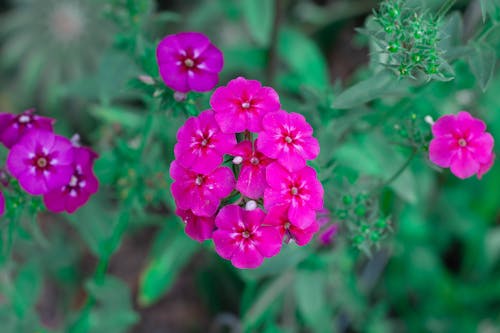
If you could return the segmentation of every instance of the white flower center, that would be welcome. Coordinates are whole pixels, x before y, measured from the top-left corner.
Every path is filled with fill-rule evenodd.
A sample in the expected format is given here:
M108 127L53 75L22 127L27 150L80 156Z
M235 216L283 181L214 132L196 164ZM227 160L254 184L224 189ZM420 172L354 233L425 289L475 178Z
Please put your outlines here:
M285 140L287 143L291 143L293 141L291 137L290 136L286 136L285 139Z
M245 230L245 231L242 232L242 237L247 239L248 238L250 237L250 233L249 232Z
M464 139L462 138L458 140L458 142L459 146L463 147L467 146L467 141Z
M250 103L248 102L243 102L241 105L241 106L243 109L247 109L250 108Z
M188 58L187 57L184 61L185 66L189 68L192 68L194 65L194 61L192 59Z
M293 195L297 195L298 193L298 191L297 186L296 188L295 186L291 188L291 194Z

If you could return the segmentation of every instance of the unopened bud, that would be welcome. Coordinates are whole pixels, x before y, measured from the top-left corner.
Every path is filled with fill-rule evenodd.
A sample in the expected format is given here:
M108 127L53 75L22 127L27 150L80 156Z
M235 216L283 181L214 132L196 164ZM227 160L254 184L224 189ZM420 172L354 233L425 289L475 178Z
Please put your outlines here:
M431 126L435 124L433 123L435 123L433 119L430 115L426 115L424 118L424 121L430 125Z
M245 205L245 210L250 211L255 210L257 207L257 205L256 201L252 200L248 201Z
M243 162L243 158L241 156L238 156L234 157L232 161L234 165L235 164L238 165L242 163Z
M155 83L154 79L150 76L146 75L139 75L138 78L140 81L147 85L154 85Z
M185 100L187 95L188 94L184 93L176 91L173 96L174 98L177 102L181 102Z
M80 135L77 133L75 133L71 138L70 140L73 145L73 146L78 147L82 146L81 145L80 139Z

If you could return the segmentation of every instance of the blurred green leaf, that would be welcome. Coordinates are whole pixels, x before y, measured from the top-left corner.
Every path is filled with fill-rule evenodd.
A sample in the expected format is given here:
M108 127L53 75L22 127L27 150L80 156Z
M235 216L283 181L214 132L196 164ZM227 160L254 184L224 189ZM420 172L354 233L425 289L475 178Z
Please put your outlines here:
M177 276L199 246L195 241L184 235L178 235L178 237L174 237L165 247L161 253L152 257L143 271L140 279L138 299L139 303L143 306L147 306L152 304L158 300L169 291Z
M25 265L20 269L14 282L14 286L11 297L12 304L17 316L21 319L23 319L29 311L33 311L34 306L38 299L42 282L42 273L40 269L36 264L32 262Z
M252 38L261 46L269 46L273 22L275 14L275 0L244 0L241 2L245 19Z
M326 62L320 50L316 44L300 31L289 28L284 28L279 32L278 43L278 51L279 55L290 69L292 75L296 77L293 88L299 90L301 85L306 85L318 89L324 89L329 85L328 68Z
M494 21L498 21L499 18L500 20L500 0L480 0L481 10L483 22L485 21L487 16L491 16L489 17Z
M90 109L90 113L101 121L105 123L112 124L119 124L125 127L133 129L142 128L145 119L144 116L139 114L133 110L122 107L116 106L95 106Z
M485 43L479 43L474 46L473 52L470 53L468 57L468 61L472 72L475 76L479 85L483 92L487 89L489 83L492 79L496 63L496 51L489 45Z

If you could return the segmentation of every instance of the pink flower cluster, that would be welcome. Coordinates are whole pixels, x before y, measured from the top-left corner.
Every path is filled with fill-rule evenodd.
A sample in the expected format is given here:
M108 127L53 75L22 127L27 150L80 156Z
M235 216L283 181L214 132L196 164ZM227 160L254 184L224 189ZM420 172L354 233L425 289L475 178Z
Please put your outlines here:
M450 168L453 174L462 179L470 177L476 174L479 180L492 167L495 157L493 150L494 140L491 134L487 132L485 123L482 120L472 117L468 112L462 111L455 115L446 115L437 120L432 126L433 139L430 143L429 150L429 157L432 162L441 167L446 168Z
M170 173L174 181L171 188L177 207L176 213L186 224L186 233L192 238L200 242L212 238L217 253L238 268L254 268L260 265L264 259L275 255L280 251L283 241L293 240L299 245L306 245L319 228L316 215L323 207L323 189L314 169L306 165L306 161L314 159L319 153L319 143L313 136L313 129L302 115L281 110L278 94L271 87L263 87L260 82L239 77L214 92L210 100L211 109L203 112L197 117L190 117L177 133L177 143L174 148L175 160L171 163Z
M28 110L18 115L7 113L0 113L0 140L9 150L6 163L9 173L18 180L21 187L31 195L43 195L43 201L48 210L55 212L66 212L71 213L86 203L91 195L98 191L98 182L92 170L94 161L98 156L89 148L77 146L68 139L53 132L54 119L44 117L36 115L33 110ZM0 197L0 214L3 213L5 203L3 193Z

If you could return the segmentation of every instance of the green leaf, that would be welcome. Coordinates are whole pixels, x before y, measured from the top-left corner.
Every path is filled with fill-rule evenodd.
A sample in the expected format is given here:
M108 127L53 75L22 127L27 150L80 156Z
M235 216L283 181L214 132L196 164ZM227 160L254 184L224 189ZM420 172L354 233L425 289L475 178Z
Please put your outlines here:
M36 264L32 263L28 263L20 269L15 280L11 298L13 308L20 319L24 318L28 312L32 311L38 299L41 287L41 282L42 272Z
M406 93L408 91L407 84L403 81L399 81L394 74L388 71L382 71L348 88L338 95L332 104L332 107L338 109L349 109L363 104L372 100L386 96Z
M500 17L500 0L480 0L481 10L483 22L485 21L487 16L491 16L490 17L493 21L497 21Z
M318 89L324 89L329 85L328 70L326 62L317 45L301 32L289 28L285 28L280 31L278 43L278 53L289 68L292 75L295 79L290 88L299 91L301 85L306 85Z
M494 49L489 45L485 43L479 43L474 45L474 49L471 53L468 58L468 62L472 72L476 78L479 85L483 92L487 89L489 83L492 79L496 63L496 53Z
M138 299L141 306L147 306L152 304L158 300L169 291L177 276L181 270L187 263L193 254L199 247L197 243L185 235L178 235L178 237L174 237L165 247L163 251L151 259L141 274Z
M94 116L100 120L105 123L112 124L119 124L125 127L133 129L142 128L144 121L144 117L137 113L133 110L117 106L97 106L90 108L90 113Z
M273 22L275 14L275 0L243 0L241 4L248 29L253 39L261 46L268 46L270 42Z

